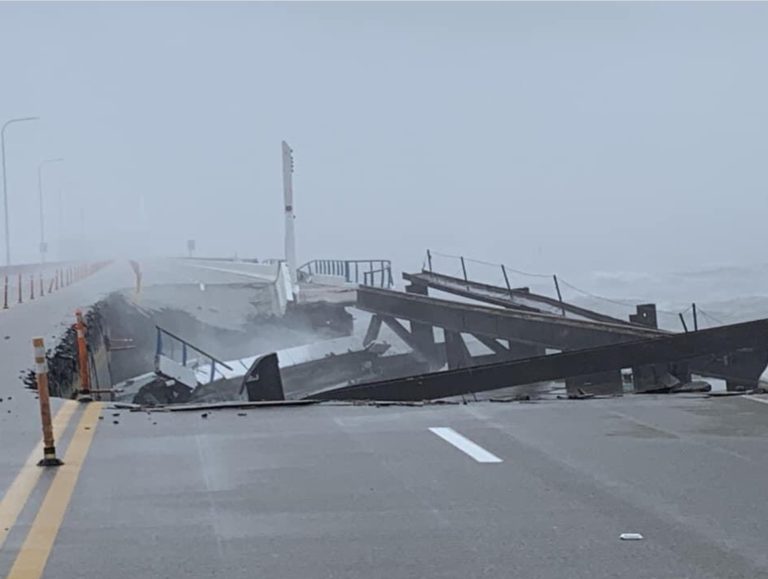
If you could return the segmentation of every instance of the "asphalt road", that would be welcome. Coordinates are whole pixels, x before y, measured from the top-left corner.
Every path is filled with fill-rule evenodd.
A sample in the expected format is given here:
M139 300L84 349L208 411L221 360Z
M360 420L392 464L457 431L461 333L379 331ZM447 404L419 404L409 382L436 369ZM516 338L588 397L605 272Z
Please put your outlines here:
M10 577L37 577L35 561L47 557L44 578L101 577L186 577L375 578L456 577L595 578L604 577L661 578L768 577L768 509L761 493L768 476L768 404L742 398L656 397L627 396L621 399L510 404L479 403L452 406L382 407L330 405L238 411L153 414L101 411L105 419L77 423L67 452L86 444L84 466L76 459L60 477L49 473L29 502L0 553L0 576L16 565ZM77 481L60 528L56 523L55 502L44 502L51 493L58 497L72 479ZM628 532L642 533L643 541L621 541L619 535Z
M69 286L21 304L14 304L7 310L0 309L0 439L2 446L0 453L0 495L6 492L15 475L39 438L40 428L38 403L33 393L25 389L19 375L33 367L32 338L39 336L45 337L47 348L54 348L63 333L74 321L75 308L86 308L113 291L125 289L131 291L135 286L135 276L127 260L119 260L92 275ZM178 284L198 291L199 283L215 285L222 292L225 284L260 283L258 279L237 273L238 265L206 263L207 269L202 269L181 260L141 260L144 285ZM172 288L161 305L173 304L180 294ZM237 270L231 274L209 268L218 266ZM53 400L54 411L59 408L61 400ZM202 295L208 300L217 298L209 293ZM243 264L242 268L245 272L249 267Z

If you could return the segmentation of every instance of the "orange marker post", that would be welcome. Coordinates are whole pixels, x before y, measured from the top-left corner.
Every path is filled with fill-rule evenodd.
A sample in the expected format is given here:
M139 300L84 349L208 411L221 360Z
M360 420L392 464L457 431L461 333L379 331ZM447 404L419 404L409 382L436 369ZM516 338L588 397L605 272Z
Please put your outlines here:
M43 434L43 449L44 455L42 459L38 462L38 466L58 466L64 463L56 457L55 441L54 441L48 384L48 370L43 337L33 339L35 358L37 383Z
M81 388L77 395L80 402L88 402L92 401L90 389L90 379L88 361L87 345L85 337L86 326L83 320L82 312L79 308L75 313L76 317L76 333L77 339L78 361L80 376Z

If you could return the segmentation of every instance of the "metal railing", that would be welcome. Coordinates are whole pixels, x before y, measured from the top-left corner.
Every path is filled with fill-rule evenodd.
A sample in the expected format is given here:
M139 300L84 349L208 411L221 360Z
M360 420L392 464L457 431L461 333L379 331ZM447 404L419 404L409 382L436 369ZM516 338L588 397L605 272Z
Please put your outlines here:
M161 355L180 364L185 367L193 361L190 358L190 352L198 354L204 359L210 360L210 381L214 380L216 375L217 369L221 377L226 377L217 366L232 370L234 369L224 362L193 345L189 342L178 336L156 325L156 351L155 355L156 361ZM199 357L196 361L195 366L201 366ZM180 359L175 358L179 355Z
M349 260L331 259L319 259L303 264L298 270L300 280L307 280L314 275L325 275L343 278L346 282L369 286L388 288L394 285L390 260L376 259Z

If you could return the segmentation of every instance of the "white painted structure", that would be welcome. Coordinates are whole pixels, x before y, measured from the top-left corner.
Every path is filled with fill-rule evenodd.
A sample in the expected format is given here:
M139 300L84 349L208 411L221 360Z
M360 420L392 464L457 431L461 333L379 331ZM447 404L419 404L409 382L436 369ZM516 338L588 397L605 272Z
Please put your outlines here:
M284 349L276 351L279 367L284 368L323 358L332 354L339 355L351 351L361 350L363 346L361 337L357 336L344 337L316 342L305 345ZM245 358L225 361L233 369L231 370L216 364L216 380L223 378L234 378L243 376L255 361L265 353ZM196 381L200 384L206 384L211 382L211 369L210 364L195 367Z
M292 184L293 164L293 152L289 145L284 141L282 141L282 162L285 216L285 258L290 276L290 280L294 297L298 296L299 291L295 242L294 222L295 218L293 207L293 188Z

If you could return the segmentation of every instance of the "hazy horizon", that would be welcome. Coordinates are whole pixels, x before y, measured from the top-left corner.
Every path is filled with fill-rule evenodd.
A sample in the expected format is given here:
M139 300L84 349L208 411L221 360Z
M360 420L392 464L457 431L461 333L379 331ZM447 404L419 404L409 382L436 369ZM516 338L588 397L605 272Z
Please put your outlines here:
M295 151L294 189L299 263L315 258L390 258L403 270L420 266L427 248L541 272L698 270L716 265L766 263L759 248L768 241L763 225L768 203L768 80L761 74L768 49L768 6L764 3L213 3L26 3L0 2L1 120L36 114L40 121L9 126L6 138L13 260L17 263L38 260L37 166L43 158L64 157L66 162L45 167L44 178L49 259L56 259L60 236L83 256L184 255L187 239L197 239L198 255L276 257L282 256L280 140L286 139ZM67 203L59 220L59 189Z

